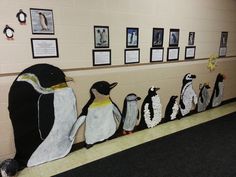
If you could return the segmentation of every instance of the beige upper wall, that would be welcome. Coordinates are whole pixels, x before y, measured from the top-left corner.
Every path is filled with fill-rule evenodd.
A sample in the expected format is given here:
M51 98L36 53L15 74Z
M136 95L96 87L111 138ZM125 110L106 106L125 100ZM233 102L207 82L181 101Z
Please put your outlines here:
M163 113L171 95L179 95L183 76L189 72L196 74L197 78L194 82L194 88L198 94L198 88L200 83L209 82L213 88L216 75L220 72L224 73L227 78L225 86L224 100L236 97L236 69L236 57L227 58L223 58L218 61L218 66L214 72L209 72L206 67L207 65L207 60L199 60L187 62L162 63L125 67L121 67L124 63L124 50L126 46L126 27L139 27L139 46L141 54L140 62L144 64L149 62L150 49L152 40L152 27L161 27L165 29L164 36L164 46L165 52L164 61L166 61L166 56L169 38L169 28L180 28L180 60L184 60L184 49L188 41L188 34L191 30L195 32L196 58L207 58L213 54L218 54L221 31L229 31L227 56L236 56L236 16L235 12L236 2L235 0L150 0L143 1L139 0L52 0L0 0L0 24L2 31L6 24L10 25L15 31L15 37L14 41L10 41L6 40L4 34L0 34L0 110L1 114L0 119L0 160L13 156L15 151L13 131L9 116L8 108L8 93L11 85L17 75L12 73L20 72L27 67L37 63L47 63L55 65L63 69L82 68L84 70L66 70L66 75L71 76L76 80L69 85L74 89L77 99L78 114L89 98L89 89L93 83L99 80L106 80L110 82L118 82L118 86L112 90L111 97L116 102L120 109L122 109L124 97L129 93L134 92L144 99L147 93L147 89L153 85L160 87L159 93L161 100ZM92 49L94 49L94 25L102 25L109 26L110 36L110 48L112 51L112 65L117 65L117 67L99 68L91 69L92 65ZM32 35L31 28L29 8L35 8L52 9L53 11L55 26L55 35ZM32 59L32 55L30 38L57 38L60 58ZM23 9L27 14L27 25L22 26L18 22L15 16L19 9ZM83 140L83 129L80 129L75 142L79 142Z

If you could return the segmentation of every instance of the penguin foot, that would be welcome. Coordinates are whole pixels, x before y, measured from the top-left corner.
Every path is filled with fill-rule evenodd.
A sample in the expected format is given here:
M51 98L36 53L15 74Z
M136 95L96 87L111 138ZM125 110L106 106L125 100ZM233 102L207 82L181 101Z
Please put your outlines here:
M92 144L85 144L86 149L88 149L92 147L94 145Z

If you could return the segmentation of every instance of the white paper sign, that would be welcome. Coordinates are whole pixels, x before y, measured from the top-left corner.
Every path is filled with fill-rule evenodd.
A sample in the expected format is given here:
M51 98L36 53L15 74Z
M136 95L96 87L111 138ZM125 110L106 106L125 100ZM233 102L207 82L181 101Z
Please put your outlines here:
M138 63L139 61L139 50L126 50L125 53L125 63Z
M110 51L94 51L94 65L105 65L110 64Z
M46 40L42 39L32 39L33 55L34 58L49 57L58 57L57 44L57 40L55 39L56 40L48 39L50 40L44 39Z
M163 59L163 49L152 49L152 52L151 61L162 61Z
M195 54L195 48L187 48L186 51L186 58L193 58Z
M175 49L169 49L168 58L168 60L174 60L178 59L178 50L180 49L177 48Z
M225 47L220 47L219 54L220 57L226 56L227 48Z

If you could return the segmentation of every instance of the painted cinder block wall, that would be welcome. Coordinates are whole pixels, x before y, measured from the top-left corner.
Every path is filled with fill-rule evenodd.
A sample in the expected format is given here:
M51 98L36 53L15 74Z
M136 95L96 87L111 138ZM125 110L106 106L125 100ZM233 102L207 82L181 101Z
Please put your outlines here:
M199 83L208 82L213 87L216 76L219 72L226 74L224 98L226 100L236 97L236 69L236 16L235 12L236 0L180 0L176 1L172 0L149 0L145 1L137 0L122 0L118 1L112 0L39 0L0 0L0 26L2 30L7 24L15 30L15 36L13 41L6 40L4 34L0 32L0 150L0 161L6 158L13 157L15 152L14 138L8 110L8 95L9 89L17 74L27 67L39 63L48 63L59 67L65 71L65 74L74 78L74 82L68 84L74 89L77 99L78 115L89 98L89 89L93 83L99 80L105 80L111 82L118 82L118 85L111 91L111 97L122 110L124 97L132 91L144 99L147 93L148 88L154 85L161 88L158 92L163 106L163 113L170 96L175 95L179 95L183 76L189 72L198 75L193 84L195 92L199 93ZM110 43L110 47L112 55L112 65L105 67L92 67L92 49L94 49L94 36L93 25L100 25L109 26ZM32 35L29 8L53 9L55 32L55 35ZM59 58L33 59L30 38L58 38ZM124 65L124 50L126 46L126 27L139 27L139 32L140 64L132 65ZM152 42L152 28L160 27L165 29L164 34L164 63L149 63L151 42ZM179 61L175 62L166 62L166 57L169 38L169 28L176 28L180 29L180 39L179 43L180 51ZM207 58L214 54L217 55L219 48L221 31L229 31L227 53L228 57L219 59L217 63L217 67L215 71L211 72L207 69ZM184 53L188 40L188 32L195 31L196 59L191 61L184 61ZM26 25L20 25L16 18L16 13L22 8L28 15ZM83 126L79 131L76 138L77 143L83 141ZM141 106L142 101L138 102Z

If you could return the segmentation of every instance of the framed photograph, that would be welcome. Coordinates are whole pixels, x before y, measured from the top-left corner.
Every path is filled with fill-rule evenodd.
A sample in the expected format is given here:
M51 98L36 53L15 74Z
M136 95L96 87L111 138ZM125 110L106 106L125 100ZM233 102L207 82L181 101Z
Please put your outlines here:
M179 47L170 48L170 46L167 50L167 61L169 61L178 60L179 58Z
M54 26L53 11L49 9L42 9L30 8L31 22L32 30L32 34L54 34Z
M107 26L94 26L94 42L95 48L109 48L109 27Z
M219 57L226 57L227 49L227 47L220 47L219 50Z
M140 62L140 49L125 49L125 64L138 63Z
M163 60L164 52L164 48L151 48L150 51L150 62L162 62Z
M195 37L195 32L189 32L188 43L188 45L194 45Z
M178 46L179 42L179 29L170 29L169 38L169 46Z
M58 43L56 38L31 38L32 54L34 59L35 58L55 58L59 57L58 47Z
M196 48L195 46L187 46L185 49L185 59L194 59L195 58L195 54Z
M152 43L152 47L162 47L163 45L164 28L153 28L153 32Z
M126 47L129 48L134 47L138 47L139 33L139 29L137 28L127 28L126 31Z
M221 34L220 47L227 47L228 33L229 32L222 32Z
M93 66L106 65L111 65L111 50L109 49L107 50L93 50Z

